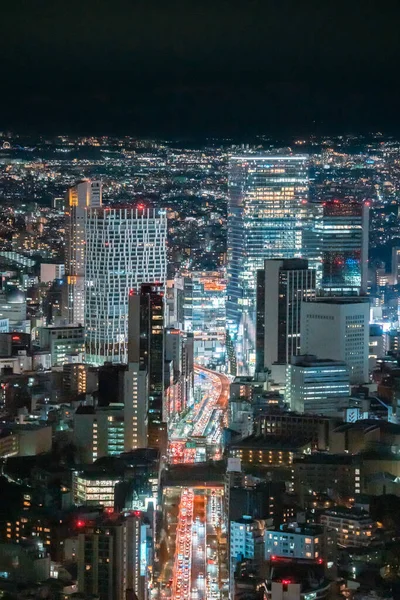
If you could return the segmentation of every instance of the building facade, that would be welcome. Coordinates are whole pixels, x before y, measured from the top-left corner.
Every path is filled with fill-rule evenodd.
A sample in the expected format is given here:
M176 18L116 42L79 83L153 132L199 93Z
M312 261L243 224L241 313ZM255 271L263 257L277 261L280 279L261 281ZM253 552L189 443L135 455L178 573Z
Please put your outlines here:
M242 373L253 372L255 364L256 272L263 268L265 258L312 258L318 263L317 245L313 233L319 207L310 205L308 198L309 187L307 157L302 155L282 155L272 156L245 155L230 158L228 218L227 324L230 336L236 343L238 371Z
M84 324L85 310L84 312L85 289L84 279L85 275L85 260L86 240L85 221L88 208L93 207L100 207L102 203L102 182L85 180L78 183L67 191L65 202L65 228L66 232L65 255L65 269L67 292L66 305L67 309L66 314L67 321L72 324Z
M359 457L346 454L338 454L314 453L309 456L305 456L294 460L294 479L295 491L301 498L311 490L316 493L331 494L333 489L336 491L338 497L347 500L355 497L355 495L361 493L361 467Z
M349 370L345 362L331 360L319 359L315 356L300 356L292 358L292 363L287 366L285 398L293 411L335 416L338 412L338 402L350 396Z
M140 372L147 372L148 393L147 424L149 446L160 447L161 441L160 436L164 429L163 424L167 418L164 402L164 368L165 346L164 313L164 295L163 286L148 283L142 285L137 293L130 293L129 300L129 363L137 364L136 371L138 368L137 378Z
M223 364L225 359L226 309L226 280L224 275L218 272L195 271L191 273L185 272L175 279L174 285L175 293L175 308L176 324L183 327L184 331L194 335L194 355L196 363L206 366Z
M148 563L151 557L149 552L150 546L149 525L145 523L140 513L129 515L125 517L103 517L92 523L83 523L78 534L78 588L79 592L89 595L93 594L101 600L124 600L135 597L139 600L147 600Z
M355 201L346 202L336 199L323 203L323 218L318 224L321 228L322 262L322 278L321 285L330 295L355 294L366 293L368 281L368 243L369 221L369 204Z
M106 456L117 456L126 450L131 450L131 447L125 447L124 407L118 404L95 409L91 406L79 406L74 415L73 430L73 441L79 452L81 461L86 464L93 462L99 458Z
M265 261L263 270L257 272L257 309L256 332L256 371L262 371L266 368L270 370L273 365L288 365L293 357L300 353L300 310L302 302L314 300L316 296L316 271L308 268L308 261L303 259L273 259Z
M85 300L86 346L86 362L100 366L103 362L127 363L128 323L128 300L130 291L139 292L142 283L157 282L162 287L166 283L166 243L167 223L165 214L152 209L126 208L88 208L86 223Z
M39 328L39 345L42 350L49 350L51 355L52 366L62 366L69 361L69 355L77 355L82 359L85 347L84 330L82 326L77 326L71 325L69 326L51 326Z
M320 523L328 528L336 530L337 534L337 542L339 546L346 547L360 547L370 545L373 538L375 525L369 514L355 508L349 509L344 507L326 511L320 516Z
M237 563L244 559L250 559L256 564L261 564L264 557L264 537L265 525L263 520L256 520L249 516L244 516L236 521L230 521L229 539L230 553L230 579L231 591L234 587L234 574Z
M107 508L113 508L115 499L115 486L120 480L120 476L102 472L95 473L89 472L83 473L75 472L73 475L73 493L74 503L78 505L93 506L97 506L101 505Z
M326 298L315 301L302 303L301 312L301 354L313 354L318 357L345 362L349 369L350 383L354 385L369 382L368 358L369 354L369 311L370 307L368 298L350 298Z
M266 529L265 534L265 559L270 560L272 556L289 558L313 560L326 558L326 544L325 539L326 533L323 526L319 525L300 525L295 522L285 526L281 525L279 529Z

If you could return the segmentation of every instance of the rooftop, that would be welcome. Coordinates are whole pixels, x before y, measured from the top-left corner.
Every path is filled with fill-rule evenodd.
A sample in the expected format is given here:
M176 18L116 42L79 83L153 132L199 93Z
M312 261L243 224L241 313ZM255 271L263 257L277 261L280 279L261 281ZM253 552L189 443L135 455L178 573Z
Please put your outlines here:
M286 532L294 534L310 535L311 536L315 535L319 535L324 532L324 526L319 524L306 524L292 523L286 524L287 523L274 527L268 527L265 529L269 532Z
M278 450L297 451L304 446L311 442L305 438L296 438L284 436L257 436L253 435L236 442L232 442L229 446L230 449L252 449L273 450L277 449Z
M322 297L309 301L310 304L315 303L329 304L340 305L357 304L364 303L369 303L370 301L369 297L365 296L347 296L345 297Z
M321 514L321 516L327 515L328 516L339 517L358 520L362 519L366 519L372 522L369 513L365 511L360 508L356 507L349 508L345 506L338 506L331 509L324 510Z
M385 420L379 419L363 419L365 420L360 420L353 423L344 423L335 428L333 432L342 433L351 430L360 430L366 432L373 431L377 429L381 430L384 433L395 435L400 435L400 425Z
M329 464L349 465L353 464L359 461L358 455L340 454L314 453L310 455L305 455L301 457L294 459L295 464L316 464L331 465Z

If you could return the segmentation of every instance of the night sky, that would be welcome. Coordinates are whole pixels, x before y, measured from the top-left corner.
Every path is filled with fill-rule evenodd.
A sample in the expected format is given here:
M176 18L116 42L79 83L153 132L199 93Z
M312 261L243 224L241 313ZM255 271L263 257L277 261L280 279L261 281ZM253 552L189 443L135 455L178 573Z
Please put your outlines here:
M318 0L226 0L146 1L98 0L40 1L2 0L0 50L0 128L22 131L186 136L215 135L237 136L245 139L255 134L283 134L354 132L381 129L389 133L400 131L400 2L396 0Z

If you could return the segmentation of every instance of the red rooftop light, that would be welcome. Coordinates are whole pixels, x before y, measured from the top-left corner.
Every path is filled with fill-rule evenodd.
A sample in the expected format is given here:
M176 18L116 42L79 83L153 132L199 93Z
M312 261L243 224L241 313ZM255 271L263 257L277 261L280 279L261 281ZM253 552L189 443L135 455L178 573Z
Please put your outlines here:
M76 524L76 526L82 528L80 527L84 527L85 523L86 522L82 520L78 520Z

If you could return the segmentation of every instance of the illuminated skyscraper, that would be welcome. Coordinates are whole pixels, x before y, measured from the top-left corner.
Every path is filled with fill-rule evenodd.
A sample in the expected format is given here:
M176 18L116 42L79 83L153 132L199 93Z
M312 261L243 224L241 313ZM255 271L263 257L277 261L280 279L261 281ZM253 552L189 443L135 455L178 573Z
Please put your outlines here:
M343 201L338 199L323 203L323 217L316 227L321 227L322 253L322 288L332 295L360 294L367 292L368 267L369 205L365 203L354 201Z
M78 183L67 191L65 202L66 231L65 250L65 270L67 290L66 301L66 318L70 324L84 324L84 275L85 253L85 220L86 212L89 207L100 207L102 203L102 182L85 180Z
M87 213L86 228L85 297L86 354L86 362L99 365L105 362L127 363L128 321L128 300L130 291L139 292L143 283L156 282L161 286L165 286L166 278L166 243L167 223L165 214L152 209L132 208L88 208Z
M308 258L310 268L317 267L319 257L317 240L315 236L315 224L319 214L319 207L310 203L308 199L309 187L307 157L303 155L251 156L231 157L229 180L227 320L229 333L237 352L238 371L245 373L253 371L255 363L256 272L264 267L264 260L270 258Z
M175 295L176 299L175 316L175 322L181 326L185 331L194 333L194 357L196 363L211 367L225 362L226 307L226 279L222 273L210 271L199 271L189 272L185 271L175 278Z

